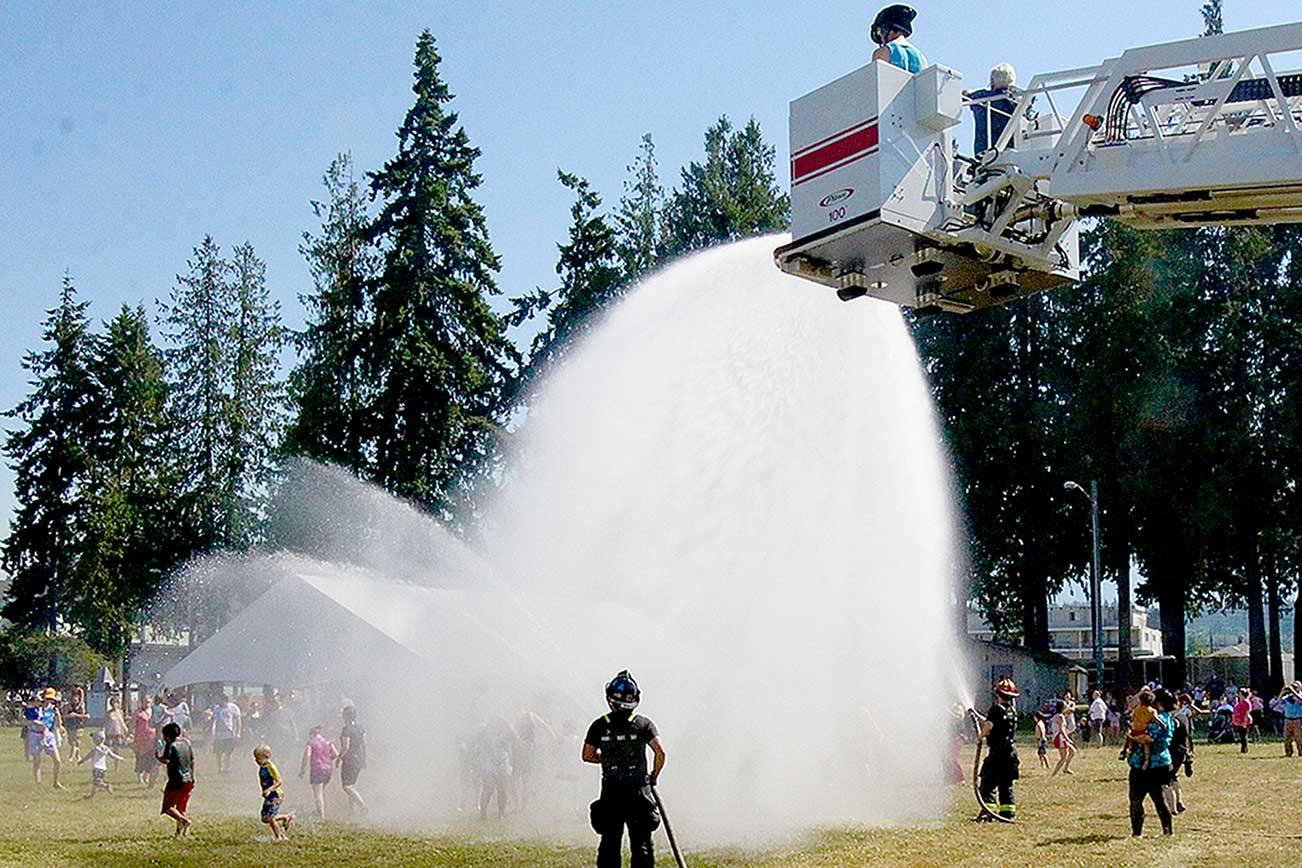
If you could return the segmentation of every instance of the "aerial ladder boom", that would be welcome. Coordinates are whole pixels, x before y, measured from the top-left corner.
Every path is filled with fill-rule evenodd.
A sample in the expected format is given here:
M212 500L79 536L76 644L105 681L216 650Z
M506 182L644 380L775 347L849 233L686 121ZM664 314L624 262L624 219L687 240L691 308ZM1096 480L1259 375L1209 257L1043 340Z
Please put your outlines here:
M869 295L914 307L966 312L1074 281L1079 277L1078 221L1084 217L1108 218L1145 229L1209 225L1252 225L1302 221L1302 72L1281 68L1302 50L1302 22L1132 49L1099 65L1039 75L1009 96L1016 108L999 116L1003 129L990 148L969 158L957 152L953 134L965 110L996 116L995 100L964 98L959 73L935 65L914 76L887 64L874 62L791 103L792 242L774 253L782 270L834 288L844 300Z

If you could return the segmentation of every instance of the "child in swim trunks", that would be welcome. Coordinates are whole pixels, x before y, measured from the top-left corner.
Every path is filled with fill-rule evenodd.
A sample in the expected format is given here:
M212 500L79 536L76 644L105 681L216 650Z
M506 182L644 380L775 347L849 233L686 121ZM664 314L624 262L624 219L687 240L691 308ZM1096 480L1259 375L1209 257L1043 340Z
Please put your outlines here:
M97 731L92 735L93 748L77 762L79 766L90 760L92 764L92 779L90 792L85 798L93 798L100 789L113 793L112 786L107 782L108 758L120 762L123 758L114 752L106 743L106 734L102 731Z
M1047 756L1048 740L1046 726L1043 714L1037 713L1035 717L1035 734L1037 741L1037 753L1041 766L1046 769L1050 768Z
M283 795L281 774L271 758L272 754L271 748L264 744L254 749L253 756L259 767L258 772L263 801L261 812L261 821L269 826L276 841L285 840L287 831L293 819L292 813L280 817L279 812Z

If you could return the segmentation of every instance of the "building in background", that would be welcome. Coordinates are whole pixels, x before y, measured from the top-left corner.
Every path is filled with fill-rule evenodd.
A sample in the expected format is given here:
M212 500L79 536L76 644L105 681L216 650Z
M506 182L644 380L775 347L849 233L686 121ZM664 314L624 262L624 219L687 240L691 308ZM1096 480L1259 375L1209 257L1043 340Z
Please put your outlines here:
M972 696L978 710L984 713L991 700L993 685L1003 678L1012 678L1017 684L1022 696L1017 706L1024 711L1038 708L1048 699L1062 696L1065 691L1071 690L1078 698L1085 695L1088 687L1088 672L1082 667L1060 654L1052 652L1034 652L1024 647L996 642L975 639L968 642L966 658L971 671Z
M1087 603L1065 603L1050 606L1048 612L1050 649L1073 661L1088 663L1093 657L1091 606ZM1162 639L1160 630L1150 617L1147 607L1132 605L1131 610L1131 641L1132 657L1137 660L1162 657ZM1104 605L1102 639L1105 660L1116 662L1118 655L1118 606ZM967 616L967 631L971 638L992 642L995 637L990 625L976 612L969 610Z

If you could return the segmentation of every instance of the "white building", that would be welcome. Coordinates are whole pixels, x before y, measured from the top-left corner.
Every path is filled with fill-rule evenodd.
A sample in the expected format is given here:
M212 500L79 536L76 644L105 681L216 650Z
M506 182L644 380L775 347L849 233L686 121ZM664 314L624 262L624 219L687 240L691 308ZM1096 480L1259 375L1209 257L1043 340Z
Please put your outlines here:
M1050 605L1048 612L1050 649L1074 661L1090 661L1093 655L1091 607L1087 602ZM1131 605L1131 646L1133 659L1162 656L1161 631L1150 624L1147 607ZM1105 660L1116 661L1118 654L1118 607L1114 604L1103 606L1102 640ZM975 612L968 610L968 635L976 639L992 641L995 635L989 624Z

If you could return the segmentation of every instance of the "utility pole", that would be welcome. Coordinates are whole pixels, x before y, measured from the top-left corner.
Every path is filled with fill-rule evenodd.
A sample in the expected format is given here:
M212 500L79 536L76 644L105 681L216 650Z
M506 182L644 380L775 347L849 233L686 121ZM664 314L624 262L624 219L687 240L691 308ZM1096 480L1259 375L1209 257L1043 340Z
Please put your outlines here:
M1102 689L1104 681L1104 658L1102 638L1101 559L1099 518L1098 482L1093 480L1089 493L1075 481L1069 481L1064 484L1064 490L1078 490L1089 499L1091 506L1092 544L1091 575L1091 602L1093 650L1096 688ZM1120 631L1120 610L1118 616L1118 628Z
M1096 681L1097 688L1102 690L1104 682L1104 657L1102 637L1101 560L1099 516L1098 483L1094 479L1091 483L1092 531L1092 575L1091 579L1093 607L1093 635Z

